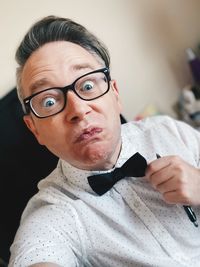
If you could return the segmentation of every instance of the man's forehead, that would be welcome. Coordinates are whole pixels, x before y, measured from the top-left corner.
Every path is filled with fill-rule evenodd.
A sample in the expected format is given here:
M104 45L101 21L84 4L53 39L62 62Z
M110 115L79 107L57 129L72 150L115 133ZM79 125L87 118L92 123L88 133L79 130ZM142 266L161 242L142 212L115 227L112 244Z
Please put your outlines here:
M76 44L64 41L55 42L47 43L32 54L25 64L22 73L22 86L27 88L29 88L29 93L32 93L39 87L47 85L48 87L49 78L56 73L70 75L77 72L77 75L81 75L87 72L94 70L98 68L104 67L103 61L95 54L89 52L83 48ZM78 76L71 78L78 78Z

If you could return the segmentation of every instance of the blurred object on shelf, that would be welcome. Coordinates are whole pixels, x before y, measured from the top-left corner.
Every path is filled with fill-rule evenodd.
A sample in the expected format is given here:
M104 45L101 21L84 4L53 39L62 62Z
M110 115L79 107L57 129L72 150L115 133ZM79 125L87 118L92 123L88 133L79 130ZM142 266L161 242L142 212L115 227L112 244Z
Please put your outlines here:
M139 120L147 117L156 115L160 115L161 113L155 105L151 104L148 105L137 115L136 116L134 119L135 120Z
M200 87L198 87L194 85L187 85L182 89L181 94L175 106L175 110L178 115L178 117L179 119L184 121L194 127L200 129Z
M190 48L187 48L186 51L188 62L194 81L195 85L200 85L200 59L196 53Z
M187 48L186 51L187 58L188 62L191 72L193 78L193 82L190 84L185 86L181 91L180 96L177 102L174 107L179 119L184 121L194 127L200 130L200 58L196 52L191 48Z

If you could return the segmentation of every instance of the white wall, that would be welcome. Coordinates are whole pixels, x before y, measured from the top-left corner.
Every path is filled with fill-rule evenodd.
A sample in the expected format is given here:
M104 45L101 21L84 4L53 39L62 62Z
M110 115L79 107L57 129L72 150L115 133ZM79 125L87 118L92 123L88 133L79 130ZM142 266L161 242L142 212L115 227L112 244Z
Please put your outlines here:
M33 22L45 15L54 14L71 18L84 25L101 38L108 47L110 51L112 60L111 69L112 77L117 80L124 108L124 114L127 119L131 119L144 108L149 104L155 104L162 112L173 115L172 106L176 101L183 86L191 82L192 78L186 60L185 49L188 47L196 47L200 40L200 0L194 0L83 0L19 0L15 1L11 0L0 0L0 43L1 47L0 52L0 97L4 96L10 90L15 86L15 68L14 53L21 39Z

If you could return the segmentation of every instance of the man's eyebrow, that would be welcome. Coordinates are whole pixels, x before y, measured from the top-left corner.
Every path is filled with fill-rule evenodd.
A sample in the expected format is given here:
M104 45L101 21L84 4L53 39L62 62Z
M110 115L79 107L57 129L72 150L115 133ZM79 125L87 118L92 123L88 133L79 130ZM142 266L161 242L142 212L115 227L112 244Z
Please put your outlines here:
M76 64L72 66L72 70L77 70L88 69L92 69L90 64L86 63L82 64Z
M40 78L42 79L38 80L31 84L30 89L31 94L35 92L38 88L38 87L46 85L48 88L48 79L46 78ZM82 64L76 64L71 67L72 70L81 70L86 69L87 71L87 69L92 71L92 68L90 64L88 63L82 63L84 64L80 63Z
M40 86L42 86L48 84L48 80L45 78L41 78L43 79L38 80L31 84L30 89L31 93L34 93L36 89Z

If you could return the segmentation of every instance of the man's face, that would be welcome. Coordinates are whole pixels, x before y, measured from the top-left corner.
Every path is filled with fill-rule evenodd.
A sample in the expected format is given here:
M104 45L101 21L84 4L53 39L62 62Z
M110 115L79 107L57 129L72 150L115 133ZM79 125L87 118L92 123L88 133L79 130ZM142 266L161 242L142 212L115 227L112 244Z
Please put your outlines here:
M121 107L116 82L112 80L110 83L110 89L108 93L97 99L90 101L81 100L73 91L68 91L67 96L67 105L63 111L51 117L41 119L36 117L32 114L24 116L25 123L35 136L40 144L45 146L53 153L57 156L65 160L77 168L90 170L111 168L115 163L119 154L121 144L120 129L120 117ZM22 74L22 85L24 92L24 96L27 97L36 92L53 87L63 87L70 84L79 77L84 74L91 71L102 68L99 59L78 45L64 41L59 41L46 44L33 53L25 64Z

